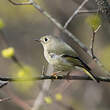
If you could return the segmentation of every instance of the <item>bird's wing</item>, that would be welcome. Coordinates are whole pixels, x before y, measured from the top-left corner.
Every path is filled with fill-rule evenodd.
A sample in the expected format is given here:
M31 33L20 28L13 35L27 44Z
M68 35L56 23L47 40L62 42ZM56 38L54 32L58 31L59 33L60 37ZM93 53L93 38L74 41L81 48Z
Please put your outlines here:
M97 79L95 74L91 72L91 68L85 63L82 61L84 60L82 60L78 57L76 57L68 55L62 55L62 57L67 59L68 60L73 61L71 60L69 59L73 59L74 62L73 63L75 62L75 64L78 64L76 63L80 64L79 63L79 61L81 65L76 65L77 66L78 66L82 67L84 71L87 75L91 77L91 79L92 79L97 82L99 82L99 80Z
M82 65L81 64L81 63L78 59L69 57L70 56L74 57L78 57L77 53L73 50L75 49L73 49L67 44L63 42L64 43L60 43L60 48L58 44L56 47L57 48L53 48L49 50L48 49L48 53L55 53L55 54L60 56L64 55L65 57L64 56L65 60L66 60L74 66Z
M77 56L73 56L68 54L63 54L60 56L66 60L66 61L70 63L74 66L81 66L82 65L80 61Z
M74 60L73 64L75 62L78 64L75 66L79 66L85 68L89 71L91 70L86 63L82 62L84 61L79 58L80 57L68 55L65 54L61 56L64 58L66 58L66 59L71 61L72 62Z

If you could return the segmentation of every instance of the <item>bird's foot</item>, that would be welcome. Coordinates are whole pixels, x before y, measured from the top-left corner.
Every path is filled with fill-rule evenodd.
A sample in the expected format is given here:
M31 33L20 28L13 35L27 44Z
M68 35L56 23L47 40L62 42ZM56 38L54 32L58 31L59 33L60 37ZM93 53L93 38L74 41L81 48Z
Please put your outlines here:
M59 77L56 75L62 71L58 71L53 73L52 74L51 76L55 78L51 80L53 81L55 79L57 79Z
M69 82L70 73L72 72L68 72L67 75L67 81Z
M58 72L54 72L51 76L55 78L56 80L58 78L57 73Z

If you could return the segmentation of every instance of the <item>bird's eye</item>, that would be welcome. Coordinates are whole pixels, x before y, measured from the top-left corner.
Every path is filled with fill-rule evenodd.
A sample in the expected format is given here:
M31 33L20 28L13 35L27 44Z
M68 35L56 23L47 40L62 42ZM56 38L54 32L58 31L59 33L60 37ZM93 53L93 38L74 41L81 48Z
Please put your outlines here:
M43 39L45 40L46 43L48 40L48 38Z

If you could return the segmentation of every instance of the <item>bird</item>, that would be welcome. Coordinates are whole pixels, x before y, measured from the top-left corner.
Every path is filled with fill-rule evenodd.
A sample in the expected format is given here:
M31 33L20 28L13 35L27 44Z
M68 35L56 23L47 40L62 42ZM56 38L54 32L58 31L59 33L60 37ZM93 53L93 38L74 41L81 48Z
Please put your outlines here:
M59 37L51 35L46 35L44 36L39 39L35 39L35 41L39 41L42 45L44 49L44 56L48 63L52 65L53 66L55 71L57 71L54 73L67 72L69 74L71 71L75 69L75 67L77 67L82 68L89 77L93 80L97 82L99 82L99 81L94 73L92 73L92 71L90 67L81 59L76 51L70 46Z

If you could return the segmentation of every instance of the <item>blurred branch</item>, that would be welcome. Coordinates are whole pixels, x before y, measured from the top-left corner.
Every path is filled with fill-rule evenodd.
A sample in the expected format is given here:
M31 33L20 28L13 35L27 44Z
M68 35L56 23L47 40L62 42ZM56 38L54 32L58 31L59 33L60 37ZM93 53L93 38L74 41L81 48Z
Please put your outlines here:
M40 91L40 92L35 100L34 104L33 105L32 110L39 110L40 107L44 101L44 98L49 89L51 84L51 79L50 81L48 80L49 81L45 80L43 83L42 88Z
M45 75L45 76L42 75L40 76L29 78L21 78L23 79L19 78L14 78L4 77L0 77L0 80L3 81L15 82L26 81L30 81L43 80L49 80L47 79L56 80L92 80L90 77L86 76L76 76L70 75L72 76L62 75L58 75L56 79L56 76L49 75ZM96 77L97 80L105 82L110 82L110 77Z
M8 81L0 81L0 88L1 88L8 84Z
M11 97L11 102L15 103L15 104L21 108L23 109L21 110L31 110L31 106L30 105L26 103L27 102L23 100L13 93L13 92L6 88L7 89L5 89L8 96Z
M64 26L64 28L68 28L67 27L73 18L78 14L80 10L88 1L89 0L84 0L81 4L77 9L67 21Z
M39 110L39 109L43 103L44 102L44 98L47 92L48 94L49 90L49 87L50 89L51 83L53 81L49 80L45 80L42 85L42 87L37 97L36 98L34 103L32 107L32 110ZM46 73L49 75L53 72L53 67L50 65L48 65L48 68ZM42 74L42 76L46 76L45 75L44 72L45 74L45 69L43 65Z
M55 101L57 105L59 105L63 107L64 109L69 110L74 110L76 109L72 107L74 106L67 105L59 101Z

